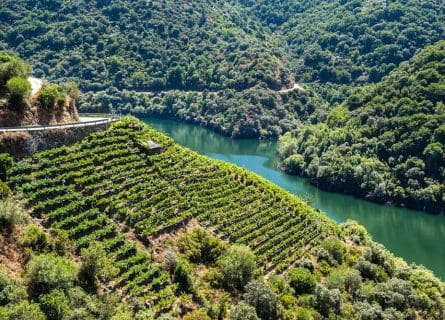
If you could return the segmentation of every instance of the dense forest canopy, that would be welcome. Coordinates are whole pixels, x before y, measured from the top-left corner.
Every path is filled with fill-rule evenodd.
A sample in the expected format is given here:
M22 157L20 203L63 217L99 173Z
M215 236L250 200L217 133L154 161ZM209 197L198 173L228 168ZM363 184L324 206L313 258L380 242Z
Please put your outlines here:
M292 63L297 62L294 68L297 78L305 82L318 81L322 83L330 82L340 84L377 82L402 62L412 57L417 50L444 38L445 12L441 1L399 0L384 0L320 1L304 1L286 0L284 1L240 1L240 3L247 5L254 14L260 17L264 25L283 34L295 59Z
M262 83L271 88L280 88L289 82L289 75L284 68L281 59L284 53L278 47L272 46L273 39L264 32L259 24L243 15L240 10L224 1L215 1L210 5L205 1L127 1L123 0L117 1L11 1L3 2L0 13L2 29L7 31L0 36L3 45L16 51L33 62L36 75L58 79L63 78L81 79L82 89L96 91L109 88L144 90L174 89L217 90L228 88L240 90Z
M208 2L204 1L127 1L17 1L5 0L0 9L0 26L5 31L0 36L0 49L14 50L32 62L36 75L59 81L66 80L78 82L82 90L89 93L83 100L81 109L89 111L103 111L116 110L147 114L157 114L201 124L235 137L264 137L277 136L301 125L313 112L311 102L306 109L291 110L276 91L291 87L294 82L305 83L310 96L315 96L322 111L325 105L324 99L332 104L343 102L353 86L377 82L400 64L413 56L416 51L443 38L445 15L440 1L400 0L304 1L300 0L262 1L237 0ZM208 112L208 103L190 102L188 93L206 91L217 92L218 99L213 99L219 110ZM165 109L169 104L164 102L165 91L173 90L174 99L187 102ZM306 105L308 98L298 94L292 98L296 105ZM133 98L139 91L150 92L147 96ZM233 106L233 96L238 96L238 106ZM248 127L244 132L237 127ZM316 121L324 119L317 114ZM251 112L253 103L257 111Z
M379 84L357 89L345 103L333 109L325 122L300 128L296 131L286 135L281 140L280 152L287 170L311 177L315 183L325 188L339 190L382 202L390 202L435 212L443 212L445 205L445 43L442 41L423 50L411 60L394 71Z

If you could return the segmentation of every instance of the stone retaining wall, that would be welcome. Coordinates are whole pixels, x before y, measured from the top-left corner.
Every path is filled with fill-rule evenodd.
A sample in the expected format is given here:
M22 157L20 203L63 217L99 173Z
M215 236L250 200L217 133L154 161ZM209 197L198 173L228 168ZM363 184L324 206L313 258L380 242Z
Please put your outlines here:
M31 156L38 152L66 145L71 145L81 140L91 133L94 132L105 130L109 127L111 123L104 123L90 126L66 128L24 132L12 132L0 133L0 153L10 153L14 158L18 159Z

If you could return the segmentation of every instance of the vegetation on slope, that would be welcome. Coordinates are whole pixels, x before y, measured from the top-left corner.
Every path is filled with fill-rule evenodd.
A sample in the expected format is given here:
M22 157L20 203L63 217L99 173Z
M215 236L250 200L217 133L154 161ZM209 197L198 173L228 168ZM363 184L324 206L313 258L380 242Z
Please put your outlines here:
M157 317L166 312L189 319L220 319L227 315L232 319L285 319L306 318L310 319L363 318L440 318L444 315L445 287L430 272L421 267L411 266L394 257L381 246L372 242L363 228L351 222L338 226L308 205L261 178L234 166L208 159L175 144L169 139L134 119L126 118L107 131L93 134L77 145L50 150L16 164L9 172L9 183L38 221L52 230L63 230L73 244L72 255L81 255L85 270L97 270L92 257L101 256L110 260L106 265L118 267L94 278L81 276L79 282L88 293L93 283L104 289L103 298L113 291L127 302L127 318L140 311L155 312ZM102 249L103 255L90 254L92 242ZM162 150L151 150L149 140L162 144ZM187 229L190 224L200 225L206 229ZM231 246L217 238L222 238L235 245Z
M280 60L281 53L265 40L267 36L255 22L241 14L237 8L224 1L217 1L210 5L205 1L196 1L192 4L188 1L86 1L67 2L62 0L29 2L8 0L3 3L0 15L2 27L8 31L1 35L3 45L12 48L25 57L31 59L37 76L50 75L55 79L66 78L80 80L82 89L95 91L111 87L140 90L157 89L219 90L229 88L240 90L262 83L271 88L280 88L290 81Z
M388 202L434 212L444 212L445 203L445 43L442 41L424 50L392 73L379 84L358 90L342 105L333 109L325 123L305 126L281 138L280 152L286 169L290 172L307 176L321 187L349 193L377 201Z
M262 137L277 136L307 121L306 114L312 114L314 105L323 110L324 101L342 102L353 85L378 81L402 62L412 57L417 50L444 37L444 13L438 1L319 1L217 1L210 4L206 1L195 1L192 6L188 1L95 1L38 1L34 3L7 0L0 10L0 26L6 31L0 35L0 48L15 50L32 62L36 75L58 81L63 80L79 82L82 90L90 92L82 101L83 110L98 111L118 110L128 112L157 114L202 124L234 137ZM298 91L284 101L276 91L293 85L294 80L306 83L306 93ZM213 109L198 93L206 90L217 93L211 98ZM136 93L141 91L150 93L140 95ZM181 101L172 105L171 100Z
M259 17L265 26L279 34L283 35L294 58L291 65L299 81L342 84L358 84L379 81L402 62L410 59L421 48L443 39L445 31L445 11L440 1L401 0L391 0L317 1L297 1L293 0L275 1L241 1L254 15Z
M32 125L37 124L52 124L76 120L78 119L75 103L79 93L76 84L72 83L63 86L63 88L56 84L47 84L32 94L32 86L28 79L31 74L32 67L19 58L15 56L0 52L0 126Z

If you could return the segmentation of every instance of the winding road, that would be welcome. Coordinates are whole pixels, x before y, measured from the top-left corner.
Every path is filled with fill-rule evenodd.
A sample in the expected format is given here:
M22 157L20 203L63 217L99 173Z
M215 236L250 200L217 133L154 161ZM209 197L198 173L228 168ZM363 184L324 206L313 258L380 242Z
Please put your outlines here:
M83 127L94 126L98 125L107 124L117 121L117 118L109 117L111 118L87 117L80 117L78 122L68 123L64 124L50 125L26 126L18 127L0 127L0 133L11 132L19 132L40 131L70 128Z

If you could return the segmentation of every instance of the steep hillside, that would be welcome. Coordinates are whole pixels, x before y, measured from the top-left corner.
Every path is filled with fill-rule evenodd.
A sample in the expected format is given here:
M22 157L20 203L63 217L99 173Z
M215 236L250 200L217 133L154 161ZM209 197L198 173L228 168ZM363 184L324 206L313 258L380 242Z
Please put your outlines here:
M0 127L21 126L44 124L54 124L70 122L78 120L78 116L75 101L78 97L78 91L77 86L73 83L62 86L47 83L41 84L41 80L30 77L32 69L26 62L15 56L0 52ZM35 82L33 88L31 81Z
M377 317L416 317L438 319L444 316L445 287L431 273L421 267L411 266L389 254L383 247L372 242L363 228L351 222L338 226L302 201L259 177L237 167L209 159L177 145L173 141L132 118L126 118L105 132L96 133L74 146L50 150L16 164L9 174L9 183L37 221L52 230L64 230L73 243L75 255L96 242L105 252L110 264L118 268L109 280L98 278L106 289L118 293L135 310L151 310L159 313L168 312L178 317L186 314L185 319L217 319L229 314L231 319L285 319L297 317L313 317L318 319L359 318L371 314ZM251 247L237 246L228 247L227 242ZM228 241L223 243L208 232ZM253 261L259 269L253 272Z
M0 34L0 48L15 50L32 62L36 75L53 80L76 81L87 94L82 100L82 109L86 111L106 111L113 110L146 114L158 114L207 126L233 137L272 137L293 129L308 121L312 123L322 120L327 101L333 104L344 101L353 86L377 82L402 62L411 58L418 49L444 38L444 12L439 1L399 0L387 1L242 1L238 0L209 2L195 0L192 6L189 1L85 1L67 2L62 0L29 2L6 0L0 10L0 25L6 32ZM296 82L305 84L306 93L296 90L290 99L279 93L280 89L291 88ZM216 93L208 99L200 99L200 92ZM319 112L314 113L314 105Z
M143 90L157 89L219 90L229 88L241 90L262 82L271 88L280 88L290 81L280 60L280 50L275 50L269 37L251 20L242 15L237 8L224 1L216 1L212 6L205 1L195 1L192 6L189 1L87 1L66 2L61 0L31 2L6 0L3 4L0 15L2 28L9 31L1 35L3 45L15 49L22 55L32 61L37 76L49 76L53 79L80 79L82 89L96 91L110 88Z
M32 62L36 76L58 81L76 81L86 94L81 100L81 110L92 112L112 110L126 112L160 114L209 126L227 135L238 137L261 137L276 136L301 124L314 112L314 107L325 108L323 100L318 96L316 102L307 102L309 96L298 90L292 97L290 107L286 96L284 103L279 90L293 87L290 74L284 65L288 59L285 51L276 38L267 32L255 18L244 12L242 7L225 1L212 2L194 1L192 6L189 1L132 1L94 2L38 1L33 3L7 0L0 9L0 26L8 32L0 34L0 47L14 49ZM215 93L219 98L205 101L199 97L202 91ZM181 100L184 102L172 105L171 100ZM244 134L238 127L248 126ZM239 101L233 105L234 96ZM210 104L218 106L209 108Z
M332 110L326 123L306 126L281 138L281 151L285 166L288 171L310 177L316 185L326 188L349 193L377 201L388 202L434 212L444 212L445 204L445 106L445 42L442 41L423 50L411 60L393 72L380 83L376 85L357 90L344 104Z
M296 72L297 78L305 82L318 81L322 83L350 84L377 82L402 62L411 58L417 50L444 38L445 30L445 9L440 1L400 0L311 1L287 0L274 2L268 1L241 1L237 1L246 6L252 14L259 17L264 26L284 36L295 59L291 65Z

